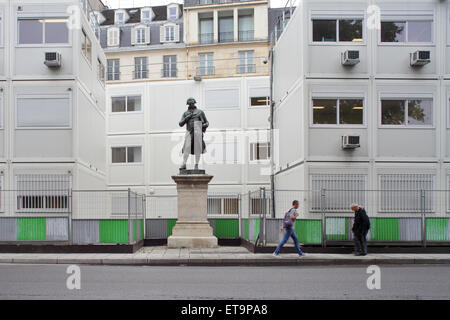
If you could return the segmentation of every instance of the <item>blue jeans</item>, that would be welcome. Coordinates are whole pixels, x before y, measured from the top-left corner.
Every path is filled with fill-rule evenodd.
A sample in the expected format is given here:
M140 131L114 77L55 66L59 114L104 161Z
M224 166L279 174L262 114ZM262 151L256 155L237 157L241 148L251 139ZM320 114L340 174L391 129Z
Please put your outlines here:
M301 249L300 248L299 242L294 230L291 228L285 228L285 231L284 236L282 240L277 247L274 253L278 255L283 245L288 241L289 237L292 237L293 240L298 253L298 254L303 255L303 253Z

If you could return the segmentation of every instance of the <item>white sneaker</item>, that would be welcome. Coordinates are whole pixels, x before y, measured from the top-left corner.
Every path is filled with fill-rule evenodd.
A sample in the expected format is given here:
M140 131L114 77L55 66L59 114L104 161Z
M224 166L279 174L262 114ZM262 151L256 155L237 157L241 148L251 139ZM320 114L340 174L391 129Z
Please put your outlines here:
M272 255L277 258L280 258L280 255L275 253L275 251Z

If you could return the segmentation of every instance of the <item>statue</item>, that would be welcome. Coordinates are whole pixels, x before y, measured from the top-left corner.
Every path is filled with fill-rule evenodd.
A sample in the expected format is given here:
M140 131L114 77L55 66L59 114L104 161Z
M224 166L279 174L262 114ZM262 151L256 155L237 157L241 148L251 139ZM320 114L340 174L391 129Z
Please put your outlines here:
M200 159L201 154L206 152L206 147L203 139L203 135L209 125L204 112L196 107L196 100L192 97L187 100L188 110L184 112L179 123L180 128L186 124L186 132L185 139L183 147L183 163L179 171L186 170L186 164L190 154L195 156L195 170L198 170L198 166Z

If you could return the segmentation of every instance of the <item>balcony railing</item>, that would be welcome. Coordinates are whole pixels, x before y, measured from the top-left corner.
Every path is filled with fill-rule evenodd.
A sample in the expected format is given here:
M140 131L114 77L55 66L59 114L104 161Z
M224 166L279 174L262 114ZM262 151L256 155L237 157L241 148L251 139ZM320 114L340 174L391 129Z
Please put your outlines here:
M144 79L148 78L148 71L146 70L136 70L134 73L134 79Z
M219 42L223 43L228 42L233 42L234 40L234 32L219 32Z
M214 42L214 33L200 33L199 36L199 43L202 44L210 44Z
M243 30L238 32L239 34L239 41L253 41L254 39L254 30Z
M108 72L107 75L107 80L109 81L120 80L120 72Z
M178 70L176 68L164 67L161 71L161 76L164 78L176 78L177 76Z
M197 73L195 73L199 76L203 76L214 75L215 73L215 67L213 66L209 66L205 67L197 67Z
M238 64L237 67L237 73L243 74L246 73L255 73L256 71L256 65L254 64Z

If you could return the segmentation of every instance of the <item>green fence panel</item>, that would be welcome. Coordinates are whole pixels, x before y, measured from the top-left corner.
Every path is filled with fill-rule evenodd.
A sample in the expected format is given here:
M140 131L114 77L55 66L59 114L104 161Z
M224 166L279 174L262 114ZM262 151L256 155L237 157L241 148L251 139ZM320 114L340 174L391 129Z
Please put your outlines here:
M22 241L46 241L46 218L17 218L17 240Z
M100 243L128 243L128 220L100 220L99 225Z
M371 221L370 240L381 241L399 241L399 222L398 218L372 218Z
M244 221L244 239L249 240L249 221L250 220L246 219Z
M136 243L137 240L137 220L133 220L133 238Z
M216 219L215 222L215 236L218 238L238 238L239 236L239 221L236 219Z
M348 238L348 223L347 218L343 217L333 218L335 217L331 218L326 218L326 239L329 240L347 240Z
M450 239L447 239L447 219L445 218L427 218L426 221L426 239L429 241L445 241Z
M167 222L167 229L168 227L167 231L168 237L172 235L172 230L176 223L177 219L168 219Z
M260 219L255 219L254 222L255 222L254 227L254 237L253 241L255 241L255 243L257 239L259 234L260 228Z
M300 242L305 243L309 243L314 244L321 243L322 239L322 224L321 220L297 220L295 224L295 231L298 237Z

